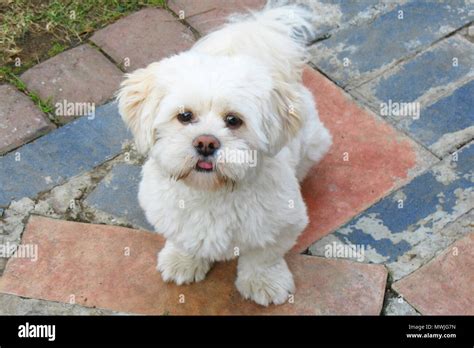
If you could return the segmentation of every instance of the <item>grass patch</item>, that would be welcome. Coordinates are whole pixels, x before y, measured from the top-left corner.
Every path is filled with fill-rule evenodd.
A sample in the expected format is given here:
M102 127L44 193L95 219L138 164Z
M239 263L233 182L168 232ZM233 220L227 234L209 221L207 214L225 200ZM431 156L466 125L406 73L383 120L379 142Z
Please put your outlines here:
M51 57L60 53L67 49L67 46L61 43L55 42L57 43L54 43L50 50L48 52L48 56L50 56Z
M146 6L165 7L166 0L27 0L0 0L0 67L11 67L10 72L17 73L24 71L28 67L80 43L89 37L92 32L128 14ZM0 82L6 82L7 80L0 78ZM3 72L1 76L7 76Z

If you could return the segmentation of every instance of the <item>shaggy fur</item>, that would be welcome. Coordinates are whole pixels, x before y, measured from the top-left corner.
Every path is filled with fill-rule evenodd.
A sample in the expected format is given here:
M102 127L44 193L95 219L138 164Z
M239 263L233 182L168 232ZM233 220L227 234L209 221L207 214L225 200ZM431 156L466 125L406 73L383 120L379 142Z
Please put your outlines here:
M302 71L305 61L305 43L314 37L310 22L312 13L303 7L288 5L235 18L220 29L201 39L191 50L154 63L127 76L118 95L120 113L134 135L138 150L148 155L139 191L139 201L149 221L168 241L158 256L158 268L164 280L183 284L203 280L214 262L238 257L238 273L235 285L242 296L263 305L284 303L295 290L293 278L284 258L308 223L306 208L301 196L299 183L313 165L323 157L330 147L331 137L319 119L312 95L302 84ZM220 149L206 160L212 162L212 171L203 171L196 167L203 158L191 144L200 135L213 135L220 143ZM220 153L252 153L258 154L255 166L247 161L218 161ZM229 128L223 120L228 114L237 115L243 122L239 129ZM184 125L176 116L184 111L193 112L193 121Z

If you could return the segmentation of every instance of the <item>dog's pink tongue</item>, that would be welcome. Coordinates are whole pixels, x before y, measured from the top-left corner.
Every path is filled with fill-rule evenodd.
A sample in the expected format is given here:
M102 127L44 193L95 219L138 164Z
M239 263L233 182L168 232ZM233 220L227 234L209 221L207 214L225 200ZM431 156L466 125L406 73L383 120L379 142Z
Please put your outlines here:
M209 170L213 168L213 166L212 162L202 161L198 161L197 166L202 169Z

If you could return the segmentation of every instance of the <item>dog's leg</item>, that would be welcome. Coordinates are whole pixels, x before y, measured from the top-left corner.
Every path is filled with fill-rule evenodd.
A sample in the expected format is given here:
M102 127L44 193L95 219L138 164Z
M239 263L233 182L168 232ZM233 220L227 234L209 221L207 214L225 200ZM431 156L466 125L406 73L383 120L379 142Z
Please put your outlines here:
M267 249L263 250L256 250L243 254L239 258L237 279L235 284L242 296L247 299L250 299L261 305L266 306L272 303L277 304L283 304L289 299L289 295L293 293L295 288L293 277L283 257L284 253L272 251Z
M157 270L161 272L162 278L166 283L172 281L179 285L194 282L198 282L204 279L212 264L209 260L193 256L177 248L171 241L167 241L164 248L159 252Z

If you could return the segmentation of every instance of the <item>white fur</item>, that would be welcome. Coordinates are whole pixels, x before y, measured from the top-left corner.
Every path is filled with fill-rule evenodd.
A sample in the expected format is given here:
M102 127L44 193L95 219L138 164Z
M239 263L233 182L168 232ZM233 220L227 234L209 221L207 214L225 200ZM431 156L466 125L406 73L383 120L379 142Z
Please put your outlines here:
M312 94L302 85L301 77L306 52L301 36L293 33L308 32L309 12L297 6L286 6L257 13L228 24L199 41L191 50L150 65L129 75L118 95L120 113L134 134L138 149L148 155L139 189L139 201L150 223L167 238L166 247L159 253L158 268L164 280L182 284L203 280L213 262L239 257L236 285L242 296L263 305L284 303L295 289L293 279L283 257L309 222L299 184L312 166L324 156L331 144L331 136L319 120ZM219 139L222 151L257 151L257 166L248 163L214 162L215 172L205 173L194 170L199 157L191 144L194 138L208 133ZM240 115L244 123L237 131L227 128L222 118L229 112ZM183 125L175 117L182 109L191 110L196 118L192 124Z

